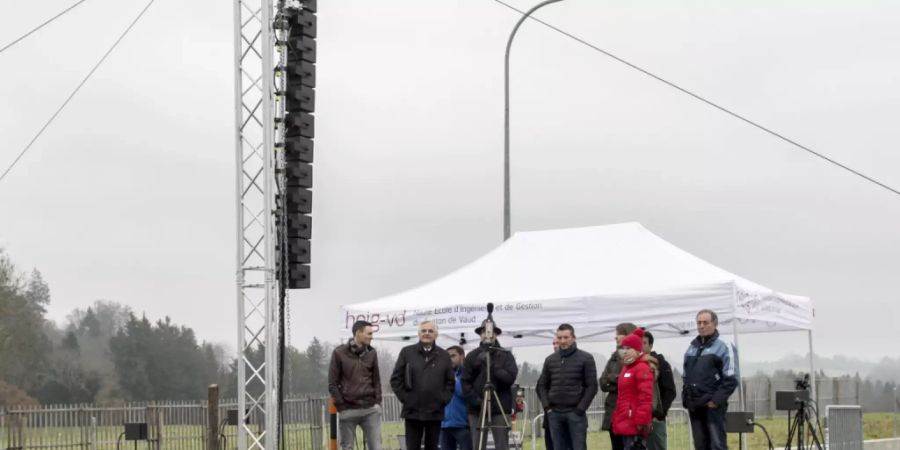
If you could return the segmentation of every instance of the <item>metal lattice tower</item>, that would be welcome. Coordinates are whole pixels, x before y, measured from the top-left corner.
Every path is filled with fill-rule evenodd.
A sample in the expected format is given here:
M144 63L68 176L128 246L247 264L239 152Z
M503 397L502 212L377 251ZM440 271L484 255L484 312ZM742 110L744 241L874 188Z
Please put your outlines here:
M278 278L276 274L276 223L274 215L278 185L276 173L275 134L276 115L275 80L275 32L272 21L276 11L272 0L234 0L235 51L236 161L237 238L238 370L238 410L239 420L237 449L278 449L278 319Z
M309 288L309 241L311 237L312 163L314 128L316 0L234 0L235 59L237 251L238 354L238 449L276 450L279 446L279 434L282 373L279 358L284 356L283 327L286 321L287 289Z

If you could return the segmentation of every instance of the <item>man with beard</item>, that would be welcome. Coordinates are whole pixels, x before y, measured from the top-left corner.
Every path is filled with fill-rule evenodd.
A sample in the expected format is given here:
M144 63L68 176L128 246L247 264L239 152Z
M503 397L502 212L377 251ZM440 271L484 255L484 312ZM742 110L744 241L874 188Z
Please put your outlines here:
M558 328L556 334L560 349L546 358L536 390L539 398L549 419L552 438L557 450L586 450L587 424L586 412L598 390L596 363L589 353L577 348L574 326L562 323Z
M340 441L342 450L354 450L357 426L361 426L368 450L381 450L381 411L382 391L376 351L370 346L373 335L373 325L365 321L356 321L352 327L353 337L345 344L339 346L333 351L329 370L328 389L338 413L340 424Z

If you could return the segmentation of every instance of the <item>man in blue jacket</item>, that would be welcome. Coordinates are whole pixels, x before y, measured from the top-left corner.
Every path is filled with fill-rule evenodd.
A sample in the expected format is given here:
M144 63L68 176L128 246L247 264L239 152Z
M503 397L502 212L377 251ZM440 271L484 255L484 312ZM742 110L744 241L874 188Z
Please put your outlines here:
M465 353L461 346L452 346L447 349L455 375L455 386L452 398L445 408L444 419L441 424L440 445L440 450L472 450L472 439L470 433L467 412L467 406L463 393L460 379Z
M682 398L684 407L689 411L695 450L727 450L725 419L729 397L738 385L739 379L736 356L733 347L720 338L717 330L718 320L716 313L705 308L696 315L698 335L691 343L684 356Z

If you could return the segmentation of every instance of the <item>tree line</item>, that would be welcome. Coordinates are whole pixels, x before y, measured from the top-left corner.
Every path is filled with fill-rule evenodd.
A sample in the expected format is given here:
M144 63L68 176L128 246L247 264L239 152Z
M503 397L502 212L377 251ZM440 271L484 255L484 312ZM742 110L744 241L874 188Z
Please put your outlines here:
M192 328L174 323L168 317L156 320L137 314L129 307L113 301L97 300L90 306L73 310L61 325L45 317L51 301L51 289L38 270L21 274L6 253L0 248L0 406L11 405L72 403L110 403L124 401L167 400L189 400L205 398L207 385L214 383L221 385L223 396L234 398L237 391L236 360L222 345L199 340ZM304 351L290 346L285 352L285 391L291 395L319 394L327 391L327 367L331 347L314 338ZM262 351L254 351L250 357L262 357Z

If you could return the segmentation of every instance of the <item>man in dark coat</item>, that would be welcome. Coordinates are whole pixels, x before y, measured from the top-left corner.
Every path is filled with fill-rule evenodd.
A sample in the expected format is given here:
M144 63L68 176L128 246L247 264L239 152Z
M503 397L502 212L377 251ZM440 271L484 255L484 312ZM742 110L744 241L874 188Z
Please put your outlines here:
M487 429L492 433L496 450L509 450L509 418L513 411L514 403L512 388L517 376L518 370L514 356L509 349L502 348L496 336L501 334L501 329L494 326L492 320L488 318L475 331L481 338L480 346L466 356L461 377L463 392L468 404L469 421L474 450L486 449ZM481 424L481 412L487 377L488 367L490 367L490 381L497 398L491 398L491 413L483 430ZM486 363L490 359L490 366ZM491 320L489 327L487 321Z
M552 438L557 450L586 450L587 424L586 412L598 391L597 374L595 361L589 353L577 348L574 326L562 323L558 328L556 334L560 349L546 358L536 390L545 412L549 418Z
M720 338L717 330L718 320L715 312L706 309L700 311L696 316L698 335L690 344L684 356L683 384L682 397L684 407L688 410L690 419L695 450L727 450L725 426L725 420L729 397L738 386L739 378L736 359L733 347Z
M616 349L609 359L599 379L599 386L601 390L607 394L604 403L604 415L601 429L609 432L612 448L612 450L623 450L624 447L621 436L616 435L612 429L612 417L616 408L617 398L617 388L618 378L623 366L620 351L621 343L624 338L634 332L637 327L632 323L626 323L617 324L615 332Z
M424 321L419 324L419 342L403 348L399 355L390 380L392 388L402 405L401 417L405 419L405 437L407 450L422 450L424 441L424 450L437 450L445 407L452 397L455 384L455 378L451 361L448 352L436 345L437 327L432 321Z
M673 372L671 366L666 360L663 355L653 351L654 337L650 331L645 331L643 337L643 350L656 360L657 373L655 382L657 386L659 408L654 408L651 429L646 442L648 450L667 450L667 428L666 419L668 411L677 395Z

